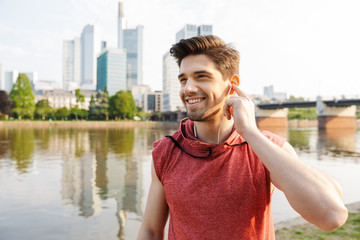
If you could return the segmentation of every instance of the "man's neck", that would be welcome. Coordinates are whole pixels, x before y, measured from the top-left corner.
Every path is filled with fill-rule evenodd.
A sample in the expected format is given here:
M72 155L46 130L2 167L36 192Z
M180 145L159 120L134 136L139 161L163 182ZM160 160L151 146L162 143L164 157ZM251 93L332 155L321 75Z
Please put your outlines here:
M224 142L230 135L232 131L233 125L233 119L229 120L227 120L225 116L220 116L219 118L212 120L201 122L198 121L194 122L194 134L200 141L212 144L218 144Z

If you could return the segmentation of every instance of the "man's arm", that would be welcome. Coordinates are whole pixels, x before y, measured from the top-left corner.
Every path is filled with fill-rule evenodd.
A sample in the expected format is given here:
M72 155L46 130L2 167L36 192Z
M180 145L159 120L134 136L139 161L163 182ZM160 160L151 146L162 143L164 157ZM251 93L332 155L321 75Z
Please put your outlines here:
M283 191L290 204L303 218L324 230L330 231L344 224L348 215L347 210L342 201L342 191L338 184L333 179L299 160L293 148L287 143L281 148L267 138L257 129L254 112L254 104L248 96L236 86L233 86L239 96L229 98L224 107L224 113L227 118L231 118L231 113L230 108L233 108L233 114L236 130L248 143L254 152L259 158L270 172L270 177L275 186Z
M146 206L145 211L140 229L138 235L137 239L141 240L164 239L164 230L168 217L168 206L166 202L163 186L159 180L155 172L154 165L152 164L151 174L152 178Z

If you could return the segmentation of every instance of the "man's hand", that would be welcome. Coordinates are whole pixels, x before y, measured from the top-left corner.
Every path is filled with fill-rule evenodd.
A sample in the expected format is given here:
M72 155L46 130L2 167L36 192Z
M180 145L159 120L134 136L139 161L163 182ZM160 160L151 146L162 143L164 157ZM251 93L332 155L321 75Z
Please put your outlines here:
M257 127L256 123L254 105L253 101L236 85L232 85L233 90L234 89L238 96L231 96L225 103L223 110L225 116L229 121L233 115L235 128L238 133L243 136L245 132L250 131L257 131Z

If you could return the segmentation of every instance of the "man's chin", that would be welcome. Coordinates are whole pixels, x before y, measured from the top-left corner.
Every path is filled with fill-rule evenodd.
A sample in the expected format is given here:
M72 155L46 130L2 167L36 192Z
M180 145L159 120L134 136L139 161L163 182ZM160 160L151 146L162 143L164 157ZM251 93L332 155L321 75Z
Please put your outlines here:
M187 112L187 114L188 118L192 121L204 121L205 119L204 120L204 115L203 113L191 112Z
M189 112L188 110L187 114L188 118L192 121L206 121L214 117L219 113L220 109L218 109L218 110L209 114L207 114L203 112Z

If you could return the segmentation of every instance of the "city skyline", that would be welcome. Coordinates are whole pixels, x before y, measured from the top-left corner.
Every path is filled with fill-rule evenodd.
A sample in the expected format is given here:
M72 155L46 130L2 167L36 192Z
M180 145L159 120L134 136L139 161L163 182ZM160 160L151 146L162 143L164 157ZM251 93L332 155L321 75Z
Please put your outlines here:
M162 56L175 42L175 33L186 24L213 25L213 31L226 42L233 43L240 53L240 75L241 87L249 94L262 94L263 86L274 85L278 91L297 96L314 97L319 94L325 96L356 95L360 86L359 58L360 52L360 33L356 30L360 17L357 13L360 9L360 3L353 1L342 2L336 1L278 1L274 3L259 1L205 1L161 2L157 0L143 1L134 1L124 0L124 14L131 29L140 24L144 26L144 84L148 85L154 90L162 90ZM38 72L40 80L54 80L62 84L62 40L75 38L86 24L95 24L99 26L100 39L107 41L109 47L117 47L117 29L118 1L64 1L52 3L40 0L28 2L20 0L14 1L4 0L0 4L0 61L3 73L15 69L21 72Z

